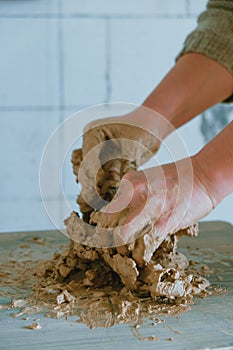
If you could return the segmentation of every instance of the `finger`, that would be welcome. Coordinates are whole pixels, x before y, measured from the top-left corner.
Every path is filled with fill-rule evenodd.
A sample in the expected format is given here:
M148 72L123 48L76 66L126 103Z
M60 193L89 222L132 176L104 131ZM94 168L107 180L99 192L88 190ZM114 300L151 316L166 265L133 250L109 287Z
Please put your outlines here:
M77 199L77 202L80 208L80 210L82 214L82 218L85 222L89 223L91 213L93 212L93 208L88 205L83 198L82 194L80 192L80 194Z
M78 182L78 174L79 170L82 160L82 149L77 149L72 152L72 157L71 161L73 165L73 172L76 176L76 182Z
M83 156L84 156L92 149L99 144L104 141L104 136L97 127L93 127L93 128L89 130L84 132L83 137L83 145L82 143Z
M119 186L119 183L121 179L121 161L118 159L113 159L102 165L101 169L99 171L98 170L96 182L97 180L97 188L98 186L100 196L106 201L110 202L113 198L116 193Z
M134 191L132 184L128 180L124 179L122 179L119 185L119 188L116 194L113 199L104 209L105 214L117 213L121 214L120 212L127 207L130 203L133 197Z
M114 133L111 129L111 124L100 124L100 120L97 127L94 122L88 125L83 136L83 152L84 158L87 154L88 159L83 170L83 184L88 177L89 186L88 194L86 188L86 182L84 188L84 198L88 197L90 200L89 204L93 205L93 209L100 209L106 202L102 201L111 201L117 190L120 179L121 163L115 156L116 152L120 153L117 147L117 141L109 140L114 137ZM96 168L96 172L94 175L92 167L98 161L100 169Z
M110 126L111 124L104 119L100 119L100 120L95 121L88 124L87 125L84 130L83 137L83 143L82 147L84 156L92 149L99 144L103 142L111 139L115 137L114 136L111 130Z

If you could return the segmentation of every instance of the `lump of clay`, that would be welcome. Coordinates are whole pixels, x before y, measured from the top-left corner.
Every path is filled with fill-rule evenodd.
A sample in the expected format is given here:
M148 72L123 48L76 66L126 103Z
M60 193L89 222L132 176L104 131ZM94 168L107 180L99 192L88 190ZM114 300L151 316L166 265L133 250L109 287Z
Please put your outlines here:
M96 226L85 225L74 211L65 221L67 232L71 239L70 248L56 263L53 271L58 278L65 278L70 281L76 275L82 276L80 283L85 286L100 286L102 280L101 276L105 275L105 283L116 283L136 292L148 293L152 298L163 297L169 298L173 300L190 296L200 293L208 286L208 282L205 278L197 277L187 273L188 259L182 254L177 252L177 242L184 235L193 236L197 236L198 232L198 225L194 224L186 229L169 235L161 242L156 237L153 225L148 225L136 241L130 244L114 248L103 248L98 245L98 232ZM125 160L118 159L109 161L112 163L105 163L98 175L98 182L104 184L100 187L101 195L104 199L111 200L116 192L118 183L123 175L129 170L135 169L135 163L125 165ZM81 150L75 150L72 157L73 171L77 177L82 158L82 154ZM85 203L80 196L78 202L83 213L85 221L91 222L91 209ZM114 160L117 164L114 168ZM95 244L100 248L94 248ZM116 173L113 172L116 167Z
M67 312L69 304L74 302L74 297L78 298L82 291L91 288L96 291L96 288L108 288L107 294L116 292L118 297L116 304L120 305L120 296L129 293L135 297L150 297L152 301L167 300L175 305L181 305L181 309L191 301L194 295L203 295L209 284L208 279L194 274L188 270L189 261L185 256L177 251L177 242L184 234L192 237L198 235L198 225L196 224L178 232L169 234L161 241L156 237L154 225L149 223L135 242L114 248L105 248L111 246L111 235L106 236L106 246L104 246L102 237L100 245L98 227L91 225L91 214L93 209L88 206L80 195L78 199L83 217L82 221L74 211L65 221L66 229L71 240L68 249L61 254L55 254L53 260L38 268L38 274L45 277L44 283L49 291L51 280L64 286L63 291L58 295L56 300L58 304L55 311L63 314ZM98 174L98 182L103 184L98 188L103 199L111 200L116 192L120 180L124 173L135 168L135 163L126 164L124 160L116 159L117 165L114 169L114 160L104 166ZM82 150L75 150L72 159L74 172L77 177L82 158ZM35 288L39 295L44 295L45 291L42 285ZM136 299L129 305L129 311L133 304L139 305ZM122 304L124 310L127 303L125 298Z
M147 292L152 298L161 297L165 297L173 300L189 296L201 294L206 287L210 284L204 277L198 277L199 281L198 283L196 277L186 272L188 265L188 259L181 253L177 252L177 242L183 235L194 236L198 235L198 226L196 224L187 229L168 236L159 247L153 243L153 237L150 233L146 233L133 244L120 248L92 248L75 243L71 243L70 252L67 253L68 257L71 253L76 256L78 261L82 259L89 262L88 255L80 255L79 251L92 251L98 254L98 259L94 260L91 269L97 271L100 264L102 265L102 274L105 270L109 276L113 273L114 277L109 279L113 280L117 274L118 278L114 281L120 282L127 288L136 292ZM79 232L80 220L75 213L72 213L70 218L66 219L67 231L69 235L71 222L71 231ZM98 281L98 277L95 273L95 280ZM85 265L86 273L89 268ZM97 285L92 282L93 286Z

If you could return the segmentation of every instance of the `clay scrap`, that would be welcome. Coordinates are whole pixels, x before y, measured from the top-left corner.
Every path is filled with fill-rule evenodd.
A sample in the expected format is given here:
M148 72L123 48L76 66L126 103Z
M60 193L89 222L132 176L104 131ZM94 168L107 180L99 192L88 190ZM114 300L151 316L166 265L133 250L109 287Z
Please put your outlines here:
M11 306L3 306L13 308L18 307L22 309L13 317L19 317L25 314L31 314L43 312L49 317L61 318L76 314L79 318L77 322L86 324L91 328L102 326L108 327L121 323L140 325L145 317L153 320L162 315L178 315L188 310L193 302L193 296L205 297L208 293L209 282L204 275L204 270L197 271L187 257L177 251L177 244L183 235L194 237L198 235L198 225L195 224L179 232L168 234L162 242L158 241L155 237L152 225L148 225L137 240L129 244L109 248L110 235L105 237L108 245L104 246L103 237L99 243L98 227L90 224L93 210L84 200L81 195L77 198L83 215L82 220L75 211L64 221L70 240L68 247L60 252L56 252L51 260L38 262L35 269L36 263L31 261L27 268L24 262L10 261L0 269L0 274L9 271L5 284L10 285L24 286L28 284L33 291L25 298L14 299ZM114 165L113 161L105 166L99 173L98 182L105 184L100 189L102 198L111 200L117 190L121 177L130 169L136 169L135 163L127 163L123 160L118 159L117 174L114 173ZM72 159L74 172L77 177L82 158L82 150L75 150ZM40 329L39 323L33 323L28 329Z
M136 293L145 295L146 294L153 298L162 297L168 298L177 302L181 299L186 298L192 298L193 295L201 294L209 285L208 280L204 277L196 276L192 274L187 274L187 270L189 263L187 258L181 253L177 252L177 242L183 235L194 236L198 235L198 226L196 224L189 228L167 237L159 247L155 245L151 244L150 234L151 233L147 233L136 242L125 247L115 248L96 248L83 245L73 241L70 242L69 250L62 255L54 264L52 269L57 279L66 278L70 279L76 272L85 276L81 282L83 286L91 286L95 288L116 283ZM80 220L74 211L68 219L66 219L67 231L71 238L74 232L80 232ZM47 271L52 268L50 266Z
M88 287L98 288L105 286L116 286L120 289L124 288L138 295L148 296L153 299L160 298L167 298L175 303L190 301L194 295L202 295L209 285L208 280L204 277L194 275L187 272L189 263L187 258L177 251L177 242L184 234L193 237L198 235L198 225L194 224L186 229L169 235L161 242L155 238L152 225L133 243L115 248L107 248L98 246L98 231L95 226L85 225L84 221L91 222L91 213L93 209L88 206L80 195L77 200L83 213L83 221L74 211L65 221L67 232L71 239L69 249L61 255L57 257L46 266L43 272L46 276L51 276L59 281L63 280L75 285L78 289ZM120 179L125 173L124 169L135 169L135 163L125 166L125 160L116 159L118 163L122 161L117 168L121 175L114 173L113 161L110 161L100 173L98 181L104 184L105 192L100 193L104 199L112 199L117 190ZM75 150L72 157L73 169L78 182L78 173L82 158L82 150Z

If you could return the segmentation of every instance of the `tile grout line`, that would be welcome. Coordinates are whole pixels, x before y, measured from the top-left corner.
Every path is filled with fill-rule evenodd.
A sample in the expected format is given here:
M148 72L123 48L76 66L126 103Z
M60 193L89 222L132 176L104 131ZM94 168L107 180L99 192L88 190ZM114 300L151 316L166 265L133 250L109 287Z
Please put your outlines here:
M65 102L64 85L64 62L63 43L63 26L62 17L61 17L57 19L57 30L58 50L58 66L59 72L58 70L59 78L59 108L62 113L63 110L63 106L65 106ZM59 10L62 10L62 0L59 0L58 7L59 5ZM61 112L59 123L60 121L60 124L63 120L63 116Z
M65 106L65 93L64 60L63 35L63 16L57 18L57 29L58 51L58 66L59 72L58 70L59 78L59 124L63 123L64 119L64 113L63 106ZM59 158L61 157L62 151L64 147L64 128L62 128L62 132L60 133L59 146L58 154ZM62 218L63 216L63 200L59 200L59 217ZM63 14L63 4L62 0L58 0L58 11ZM63 177L62 174L62 169L60 169L61 175L61 182L62 182ZM58 196L63 198L59 192ZM62 183L61 183L59 189L61 185L61 190L62 188Z
M109 103L111 99L112 86L111 75L111 20L108 16L105 21L105 58L106 62L104 63L106 64L105 73L106 92L106 96L105 103Z
M45 200L49 202L56 201L60 201L64 200L63 196L59 195L55 196L51 196L45 197ZM23 199L26 201L35 202L42 202L42 198L39 196L34 196ZM0 203L12 202L12 199L8 197L3 197L5 196L1 197L0 198ZM76 199L76 194L70 194L70 192L67 196L67 199L70 200ZM14 202L20 202L22 201L22 197L14 197Z
M49 111L53 112L54 111L62 111L64 112L66 110L78 109L80 110L91 106L87 105L68 105L64 106L60 105L56 106L30 106L26 105L28 106L0 106L0 112L8 112L19 111L17 112L24 111L39 111L37 112Z
M186 15L187 17L191 17L191 0L185 0L185 9Z
M83 19L81 18L87 19L85 18L102 19L106 19L107 17L113 19L125 19L129 20L138 19L174 19L183 19L187 18L187 14L189 6L190 0L186 0L186 13L184 14L180 13L176 14L143 14L137 14L133 15L129 14L101 14L97 15L93 14L79 14L81 13L64 14L60 13L56 14L26 14L28 15L12 14L8 15L0 14L0 18L3 19L55 19L59 19L63 18L66 19L79 18ZM190 13L188 16L196 19L196 15Z

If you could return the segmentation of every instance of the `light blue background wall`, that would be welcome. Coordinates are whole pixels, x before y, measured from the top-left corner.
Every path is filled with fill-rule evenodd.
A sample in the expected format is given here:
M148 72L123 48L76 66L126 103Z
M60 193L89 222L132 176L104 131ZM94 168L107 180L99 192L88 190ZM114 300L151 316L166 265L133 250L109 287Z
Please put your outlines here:
M173 65L175 57L181 48L186 35L195 27L197 15L205 8L206 0L117 0L10 0L4 1L0 0L0 141L1 145L0 160L0 231L54 229L43 207L39 189L39 167L41 155L48 138L59 123L78 110L96 104L120 101L140 103ZM200 131L201 117L197 117L188 125L180 130L190 152L194 153L204 145L204 138ZM210 214L209 219L221 219L233 222L232 208L233 196L229 196L215 211ZM67 162L63 177L65 191L70 203L75 203L76 189L71 168ZM62 199L56 189L53 185L48 199L58 216L62 218L66 215ZM56 185L56 172L51 164L47 180ZM54 159L59 159L59 146L54 155ZM77 124L77 134L81 131Z

